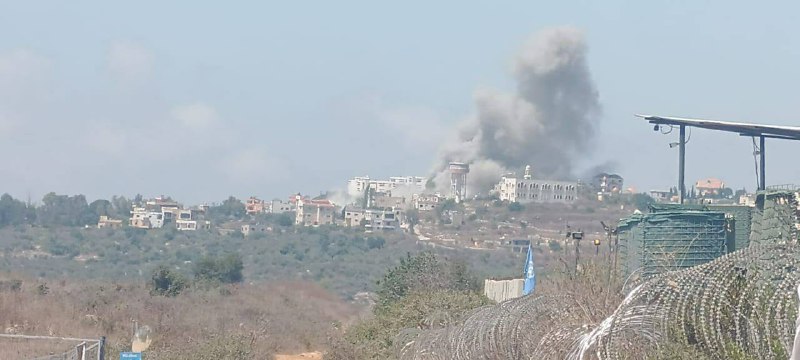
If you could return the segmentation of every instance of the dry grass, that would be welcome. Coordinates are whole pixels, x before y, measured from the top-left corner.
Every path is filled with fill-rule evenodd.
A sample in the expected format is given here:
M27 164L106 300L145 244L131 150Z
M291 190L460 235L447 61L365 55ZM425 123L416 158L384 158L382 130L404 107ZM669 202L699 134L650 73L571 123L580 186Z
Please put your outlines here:
M248 284L223 287L194 288L174 298L151 296L142 284L110 284L67 282L44 282L24 279L20 290L0 287L0 331L8 333L96 338L107 335L109 347L108 359L118 358L117 352L129 349L132 336L133 320L151 327L154 333L153 342L148 352L150 357L162 359L206 358L199 353L213 354L219 358L252 359L265 359L276 353L295 353L322 349L328 334L353 319L360 310L316 285L307 282ZM0 359L33 357L66 350L73 344L44 341L0 339Z

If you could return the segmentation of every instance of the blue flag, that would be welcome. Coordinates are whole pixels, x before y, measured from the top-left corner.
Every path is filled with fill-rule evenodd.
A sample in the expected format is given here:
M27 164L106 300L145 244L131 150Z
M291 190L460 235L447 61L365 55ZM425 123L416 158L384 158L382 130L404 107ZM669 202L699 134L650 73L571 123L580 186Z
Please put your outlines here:
M534 290L535 286L535 276L533 256L533 251L531 245L529 245L526 262L524 270L525 279L524 280L523 296L531 294Z

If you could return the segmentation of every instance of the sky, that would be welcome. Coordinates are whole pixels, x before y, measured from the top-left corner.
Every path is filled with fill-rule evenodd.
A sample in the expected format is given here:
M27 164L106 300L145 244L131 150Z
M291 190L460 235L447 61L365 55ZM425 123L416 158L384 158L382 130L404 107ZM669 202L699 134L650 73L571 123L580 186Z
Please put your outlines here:
M618 173L636 190L667 189L677 181L677 149L668 148L677 135L661 135L632 114L643 113L800 126L797 85L800 81L800 2L758 3L739 1L466 2L462 1L212 2L4 1L0 2L0 110L0 191L36 201L48 192L85 195L90 199L122 195L169 195L187 203L219 202L228 196L273 198L299 192L312 195L344 187L348 178L358 176L430 175L443 141L475 112L475 94L486 89L513 91L513 60L525 42L538 32L559 25L580 29L588 47L587 62L601 105L595 135L587 140L590 149L575 159L577 172L601 164ZM751 140L730 134L695 129L687 146L687 183L706 177L720 177L733 188L756 188ZM800 143L776 140L767 142L767 183L800 183L797 159Z

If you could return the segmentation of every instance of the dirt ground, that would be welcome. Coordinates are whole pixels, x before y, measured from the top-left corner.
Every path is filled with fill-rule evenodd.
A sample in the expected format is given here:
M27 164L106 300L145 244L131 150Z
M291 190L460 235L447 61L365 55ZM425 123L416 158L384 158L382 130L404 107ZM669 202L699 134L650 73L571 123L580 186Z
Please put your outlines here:
M276 355L274 360L323 360L322 352L311 352L309 353L304 353L293 355Z

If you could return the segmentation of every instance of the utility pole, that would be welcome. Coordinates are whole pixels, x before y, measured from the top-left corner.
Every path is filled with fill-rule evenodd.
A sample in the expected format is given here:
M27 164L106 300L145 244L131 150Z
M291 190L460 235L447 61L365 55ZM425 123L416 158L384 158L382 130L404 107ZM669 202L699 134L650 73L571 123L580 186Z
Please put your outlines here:
M685 195L685 156L686 134L686 130L685 125L680 125L679 128L680 135L679 144L679 203L684 205Z

